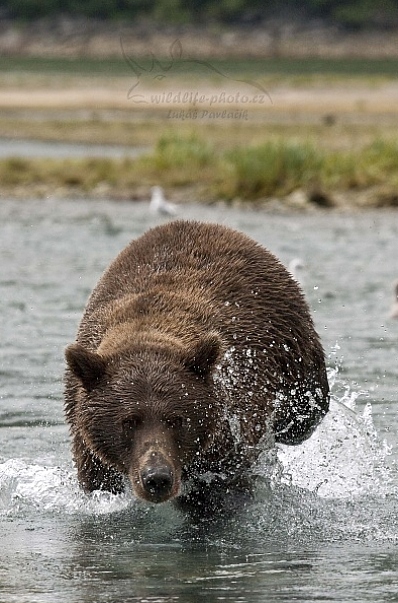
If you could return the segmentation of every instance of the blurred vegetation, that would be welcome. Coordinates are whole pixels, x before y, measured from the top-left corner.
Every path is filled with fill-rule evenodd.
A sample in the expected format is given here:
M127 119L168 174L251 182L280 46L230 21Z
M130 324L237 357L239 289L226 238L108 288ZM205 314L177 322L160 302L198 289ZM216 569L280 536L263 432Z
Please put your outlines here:
M111 19L130 20L139 17L149 17L161 22L189 23L208 22L250 24L263 22L271 18L289 19L304 18L321 19L350 28L375 27L389 27L398 25L398 0L380 0L376 3L372 0L302 0L299 4L294 0L287 0L282 3L278 0L269 0L265 2L258 0L196 0L86 0L82 2L78 0L0 0L0 15L27 21L49 16L65 15L101 19Z
M199 191L202 198L251 201L284 196L298 190L304 191L319 205L328 205L335 192L360 191L370 187L382 186L384 194L389 195L391 205L398 205L398 141L378 139L356 151L346 150L320 149L311 142L298 142L281 139L270 140L255 146L236 146L233 150L217 149L195 134L184 136L168 135L161 136L153 152L135 159L131 158L38 159L20 158L11 158L0 160L0 183L4 192L20 187L30 188L31 194L48 194L48 190L65 189L91 194L100 190L108 196L132 196L136 187L148 189L155 182L167 188L192 187Z
M234 58L211 58L211 65L213 69L212 77L213 81L223 81L226 73L229 77L245 79L259 77L270 85L278 84L282 82L297 85L321 82L331 84L334 80L338 83L344 78L369 78L375 78L379 80L384 77L396 78L398 73L398 62L396 58L381 58L339 57L325 58L319 57L298 57ZM67 82L68 86L76 82L76 77L127 77L133 73L131 67L124 57L101 58L89 57L68 58L62 57L18 56L4 56L0 62L0 87L5 87L6 81L2 79L3 74L21 74L21 85L38 85L38 81L31 80L34 76L40 75L44 86L51 85L51 81L45 80L45 76L61 75L72 78ZM176 69L170 76L184 78L209 79L209 69L200 69L200 62L176 60ZM153 58L139 58L139 64L143 72L150 74L153 67Z

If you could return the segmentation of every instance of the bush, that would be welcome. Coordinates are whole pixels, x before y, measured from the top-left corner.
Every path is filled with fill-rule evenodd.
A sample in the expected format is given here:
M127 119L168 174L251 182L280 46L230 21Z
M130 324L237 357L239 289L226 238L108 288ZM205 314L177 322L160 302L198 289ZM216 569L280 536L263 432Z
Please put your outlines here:
M322 164L323 159L319 151L309 144L301 145L293 143L274 142L270 141L260 146L248 148L239 148L227 153L224 158L224 169L225 177L220 187L220 193L227 197L238 196L244 198L249 198L288 193L300 186L306 185L317 180Z

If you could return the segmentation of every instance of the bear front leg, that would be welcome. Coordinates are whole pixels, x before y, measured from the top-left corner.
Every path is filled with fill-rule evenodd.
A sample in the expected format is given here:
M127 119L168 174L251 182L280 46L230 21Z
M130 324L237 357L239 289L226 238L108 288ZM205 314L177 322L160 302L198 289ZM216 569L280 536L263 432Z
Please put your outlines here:
M328 411L329 407L329 388L327 380L326 371L319 369L321 378L313 377L303 381L299 387L292 387L296 390L294 398L288 391L283 401L275 411L273 429L276 442L289 445L295 445L300 444L311 436Z
M194 480L187 492L177 497L174 502L176 507L181 511L193 517L200 518L205 518L229 516L240 511L249 503L253 502L253 492L255 480L253 476L245 476L241 475L227 480L215 476L209 481Z
M101 462L101 460L88 449L83 440L79 434L75 434L73 444L73 454L78 474L79 481L84 490L88 493L97 490L108 491L114 494L118 494L124 492L124 478L120 473L111 467L108 467Z

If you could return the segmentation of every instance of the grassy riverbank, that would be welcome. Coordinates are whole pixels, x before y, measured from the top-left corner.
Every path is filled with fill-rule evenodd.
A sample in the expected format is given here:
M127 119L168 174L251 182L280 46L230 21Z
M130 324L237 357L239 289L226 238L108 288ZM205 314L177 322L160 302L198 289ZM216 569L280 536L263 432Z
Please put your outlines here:
M139 157L70 159L11 157L0 160L0 195L27 198L34 196L88 196L127 199L147 198L152 184L163 185L169 197L182 202L187 198L193 200L272 204L278 202L291 207L398 206L398 83L395 61L257 60L196 62L189 61L173 63L173 74L167 70L168 61L161 62L164 78L154 78L150 63L140 62L141 75L133 74L129 65L122 61L10 58L0 66L0 137L58 142L118 145L143 150ZM208 101L182 101L187 90ZM229 98L242 99L245 95L252 103L248 105L239 100L229 104Z
M266 203L275 198L285 198L298 208L309 205L331 207L339 205L338 197L348 194L358 207L398 206L398 141L378 139L356 151L321 149L310 142L296 142L278 138L268 140L262 144L250 146L237 146L231 149L220 149L195 134L185 136L173 135L161 136L153 151L136 158L33 159L25 158L9 158L0 161L0 179L4 192L29 190L31 195L60 194L68 193L128 199L147 195L150 187L155 183L163 185L171 197L177 191L189 190L202 200L209 201L219 200L248 202L259 201Z

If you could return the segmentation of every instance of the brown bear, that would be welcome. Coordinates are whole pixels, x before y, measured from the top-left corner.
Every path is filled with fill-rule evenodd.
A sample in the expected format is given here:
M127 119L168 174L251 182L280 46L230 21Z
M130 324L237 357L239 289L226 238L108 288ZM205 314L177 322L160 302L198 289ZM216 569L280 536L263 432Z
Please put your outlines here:
M128 477L136 497L155 503L172 500L183 505L209 505L216 490L220 501L227 492L250 489L250 469L267 441L297 444L309 437L328 410L329 394L323 351L306 303L297 282L270 252L243 234L223 226L190 221L177 221L152 229L128 245L108 267L89 298L77 335L77 341L66 349L65 408L73 439L73 452L80 482L87 492L100 489L118 493L124 489Z

